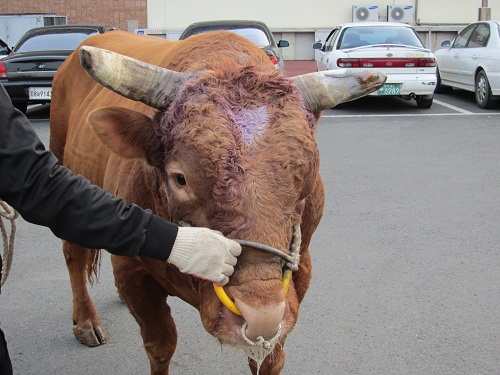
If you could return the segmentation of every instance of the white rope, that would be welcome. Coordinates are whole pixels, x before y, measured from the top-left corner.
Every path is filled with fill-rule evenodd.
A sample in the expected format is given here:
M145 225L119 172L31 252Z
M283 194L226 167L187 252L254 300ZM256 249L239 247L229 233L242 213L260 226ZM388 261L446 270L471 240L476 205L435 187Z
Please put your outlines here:
M0 229L2 233L3 244L2 263L2 275L0 285L3 286L8 276L11 266L13 257L14 249L14 244L16 229L16 220L20 214L4 201L0 200ZM10 236L7 232L7 229L3 221L3 218L10 221Z

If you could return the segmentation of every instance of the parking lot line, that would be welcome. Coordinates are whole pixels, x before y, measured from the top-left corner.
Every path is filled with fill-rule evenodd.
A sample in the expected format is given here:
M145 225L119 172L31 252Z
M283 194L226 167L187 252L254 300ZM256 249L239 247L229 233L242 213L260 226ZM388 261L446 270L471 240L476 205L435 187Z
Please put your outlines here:
M432 103L437 104L445 107L459 112L465 114L473 114L473 112L468 111L458 107L441 101L434 99Z
M424 116L422 117L443 116L462 116L466 115L483 116L493 116L500 115L500 112L487 112L475 113L467 111L464 111L464 113L460 112L461 113L436 113L434 114L430 113L414 114L410 113L404 114L373 114L351 115L326 115L324 114L320 117L325 118L343 118L380 117L419 117Z

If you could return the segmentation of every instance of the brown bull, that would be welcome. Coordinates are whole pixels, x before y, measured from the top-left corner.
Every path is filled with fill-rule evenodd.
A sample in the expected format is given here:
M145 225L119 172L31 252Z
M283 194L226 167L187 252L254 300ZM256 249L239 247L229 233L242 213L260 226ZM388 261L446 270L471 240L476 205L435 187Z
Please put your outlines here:
M87 40L61 67L54 80L51 110L51 149L63 164L114 194L179 224L210 227L231 238L262 243L289 254L295 227L301 228L300 264L285 294L282 281L284 260L272 254L244 246L233 276L224 289L242 315L231 312L217 297L211 283L180 273L173 265L147 258L111 257L118 292L139 324L153 374L166 374L176 345L177 333L167 300L169 296L177 296L199 310L204 327L222 343L242 348L258 361L265 359L260 369L260 374L280 374L284 365L283 342L295 325L299 307L311 280L310 240L322 216L324 192L319 172L319 155L314 137L316 124L322 110L369 93L383 84L384 76L371 71L333 76L317 73L286 79L277 72L259 47L234 34L225 32L208 33L177 42L114 31ZM74 334L83 343L91 347L105 343L107 338L86 287L86 278L95 268L96 250L83 249L72 243L64 242L63 247L72 285ZM249 361L253 374L257 373L257 364L253 359ZM267 347L259 348L258 337L267 341Z

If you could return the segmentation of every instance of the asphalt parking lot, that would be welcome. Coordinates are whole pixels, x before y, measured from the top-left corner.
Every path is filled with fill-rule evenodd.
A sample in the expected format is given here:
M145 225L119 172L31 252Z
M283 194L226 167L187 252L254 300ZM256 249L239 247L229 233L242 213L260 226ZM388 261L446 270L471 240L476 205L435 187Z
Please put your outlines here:
M472 93L455 91L451 94L436 95L432 109L417 109L415 103L393 98L365 98L325 111L319 124L317 138L321 154L321 172L326 186L327 202L322 222L311 244L314 270L312 285L301 307L298 324L286 342L287 359L284 375L315 374L419 374L499 374L500 360L500 109L484 110L477 108ZM59 241L47 230L20 220L13 267L0 297L0 322L6 333L16 373L24 375L57 374L149 374L149 367L136 324L116 295L108 257L104 257L100 283L90 291L110 338L109 343L99 348L86 348L75 340L71 331L71 296L67 272ZM178 347L171 366L171 374L249 374L243 354L223 348L202 329L198 313L181 301L174 299L171 304L179 331ZM48 106L29 108L28 115L44 143L49 144Z

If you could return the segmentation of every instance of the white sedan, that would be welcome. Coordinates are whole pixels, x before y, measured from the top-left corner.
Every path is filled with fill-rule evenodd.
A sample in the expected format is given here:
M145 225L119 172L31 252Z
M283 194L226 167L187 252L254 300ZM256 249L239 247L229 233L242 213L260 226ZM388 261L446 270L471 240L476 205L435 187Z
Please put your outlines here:
M328 36L324 44L318 41L312 47L318 50L316 54L317 71L344 69L368 68L378 70L386 74L388 78L384 86L370 95L383 95L398 96L407 99L415 99L419 108L428 108L432 106L434 92L437 79L436 74L436 61L432 52L424 47L414 28L407 24L388 22L360 22L342 24L332 30Z
M438 84L435 92L444 92L451 87L467 90L475 93L476 102L480 108L494 108L500 99L500 21L496 21L481 21L470 24L460 32L452 43L448 40L442 41L441 46L446 47L435 52L438 65Z

